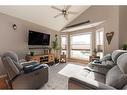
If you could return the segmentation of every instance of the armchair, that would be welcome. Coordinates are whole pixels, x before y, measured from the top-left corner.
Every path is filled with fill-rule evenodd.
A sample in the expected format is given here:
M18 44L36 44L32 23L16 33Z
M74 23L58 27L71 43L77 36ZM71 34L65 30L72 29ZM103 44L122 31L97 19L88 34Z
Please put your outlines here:
M40 64L36 62L28 62L20 61L18 60L18 56L13 52L7 52L3 54L1 58L5 69L7 74L9 78L10 84L11 82L12 89L35 89L39 88L45 84L48 80L48 66L44 64Z

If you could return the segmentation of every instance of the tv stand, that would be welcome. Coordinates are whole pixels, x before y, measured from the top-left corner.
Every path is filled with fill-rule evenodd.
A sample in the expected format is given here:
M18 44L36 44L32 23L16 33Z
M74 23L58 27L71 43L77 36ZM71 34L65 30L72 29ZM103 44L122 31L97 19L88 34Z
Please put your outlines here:
M53 63L54 63L54 55L52 54L48 54L46 55L39 55L29 56L29 60L28 61L34 60L39 62L40 63L45 64L49 64L49 65ZM28 56L27 55L27 57L28 57Z

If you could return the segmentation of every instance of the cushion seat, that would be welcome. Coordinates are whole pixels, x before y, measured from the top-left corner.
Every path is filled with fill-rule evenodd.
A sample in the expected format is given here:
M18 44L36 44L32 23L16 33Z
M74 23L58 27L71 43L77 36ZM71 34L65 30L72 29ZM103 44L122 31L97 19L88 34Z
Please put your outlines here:
M97 72L92 71L87 69L84 69L80 71L77 75L77 76L81 76L85 78L87 78L98 81L104 83L105 83L105 75L101 74Z

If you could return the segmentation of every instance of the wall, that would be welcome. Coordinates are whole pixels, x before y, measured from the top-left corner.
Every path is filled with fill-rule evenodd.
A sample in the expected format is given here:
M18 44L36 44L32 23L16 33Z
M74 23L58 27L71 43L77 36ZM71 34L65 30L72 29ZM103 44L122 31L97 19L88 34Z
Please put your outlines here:
M119 47L121 48L123 44L127 44L127 6L120 6L119 9L119 20L120 18L119 23Z
M102 21L106 21L103 24L95 28L97 29L105 27L104 28L105 34L108 32L112 32L112 31L114 32L114 36L110 45L108 45L107 41L106 36L104 37L105 49L104 47L105 54L108 53L112 52L114 50L119 48L119 7L117 6L92 6L89 8L76 19L69 24L70 25L71 25L85 21L90 20L92 24L93 23Z
M19 55L25 54L29 52L28 45L27 36L28 38L28 30L33 30L41 32L43 32L51 34L51 37L50 44L51 42L54 38L54 35L58 33L57 32L41 26L36 24L31 23L17 18L13 17L0 13L0 54L1 54L6 51L11 51L9 50L17 52L17 54L21 54ZM2 62L0 62L0 73L1 75L4 71L3 70ZM13 30L12 25L15 24L17 25L17 30ZM43 50L37 50L39 51L35 51L37 52L41 52Z

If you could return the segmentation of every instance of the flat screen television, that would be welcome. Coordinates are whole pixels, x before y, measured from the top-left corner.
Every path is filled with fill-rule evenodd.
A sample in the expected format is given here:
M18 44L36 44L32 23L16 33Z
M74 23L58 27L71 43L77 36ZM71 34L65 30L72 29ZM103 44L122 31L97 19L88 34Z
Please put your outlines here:
M49 45L50 43L50 34L43 33L29 30L28 41L28 45Z

